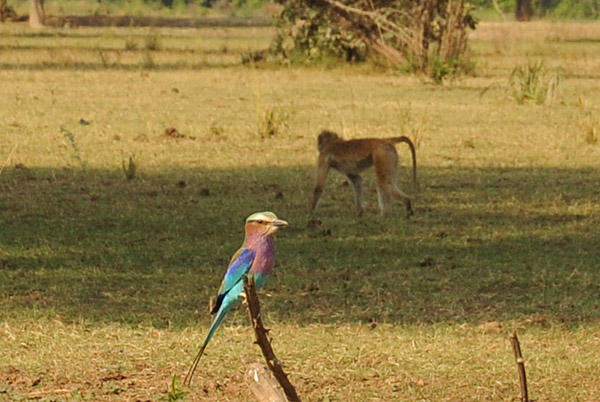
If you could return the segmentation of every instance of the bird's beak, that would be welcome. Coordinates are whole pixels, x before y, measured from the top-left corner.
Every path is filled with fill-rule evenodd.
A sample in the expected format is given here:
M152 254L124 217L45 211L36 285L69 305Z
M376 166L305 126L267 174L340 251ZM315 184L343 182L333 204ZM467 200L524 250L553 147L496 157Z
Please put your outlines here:
M284 220L278 219L270 223L270 225L276 227L280 227L287 226L288 224L288 222Z

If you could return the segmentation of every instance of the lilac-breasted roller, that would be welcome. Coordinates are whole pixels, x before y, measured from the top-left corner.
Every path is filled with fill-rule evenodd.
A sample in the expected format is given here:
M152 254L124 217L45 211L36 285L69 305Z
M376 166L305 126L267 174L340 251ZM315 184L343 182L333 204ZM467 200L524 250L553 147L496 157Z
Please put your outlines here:
M242 246L232 257L225 275L218 292L215 305L210 314L216 314L209 329L208 333L184 380L184 384L190 384L199 361L207 345L229 310L238 302L243 291L243 276L251 271L254 273L255 286L257 290L265 284L272 272L275 260L275 253L272 235L277 231L279 227L286 226L287 222L278 218L274 213L266 211L252 214L247 218L245 226L245 238Z

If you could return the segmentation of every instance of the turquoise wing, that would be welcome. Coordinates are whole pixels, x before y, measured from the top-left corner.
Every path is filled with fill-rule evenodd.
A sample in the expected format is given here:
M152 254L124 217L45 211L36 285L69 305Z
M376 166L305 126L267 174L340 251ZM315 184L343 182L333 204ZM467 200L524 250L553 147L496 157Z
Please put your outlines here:
M255 252L246 248L240 248L234 255L231 260L227 271L224 277L219 290L215 304L210 314L215 314L221 306L225 297L233 287L241 281L244 274L248 273L251 267L255 257Z

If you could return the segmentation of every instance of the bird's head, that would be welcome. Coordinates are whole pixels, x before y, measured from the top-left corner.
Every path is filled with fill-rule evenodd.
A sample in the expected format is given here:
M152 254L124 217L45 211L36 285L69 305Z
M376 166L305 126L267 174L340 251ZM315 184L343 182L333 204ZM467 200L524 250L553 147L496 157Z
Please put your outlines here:
M246 232L266 236L270 235L276 232L280 227L286 226L289 224L284 220L279 219L274 213L268 211L251 214L246 220Z

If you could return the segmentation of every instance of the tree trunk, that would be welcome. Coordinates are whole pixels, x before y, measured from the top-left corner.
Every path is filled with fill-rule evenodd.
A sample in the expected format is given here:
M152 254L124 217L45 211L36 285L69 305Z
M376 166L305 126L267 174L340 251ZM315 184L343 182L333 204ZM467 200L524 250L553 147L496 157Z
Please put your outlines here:
M531 4L531 0L517 0L516 2L515 17L517 21L530 21L532 16L533 12Z
M45 27L45 13L44 9L43 0L29 0L30 7L29 14L29 24L31 28L38 29Z
M420 51L414 54L421 71L426 72L428 67L430 32L431 21L434 16L434 2L431 0L425 0L419 3L418 18L415 18L415 25L414 30L417 40L416 47Z

